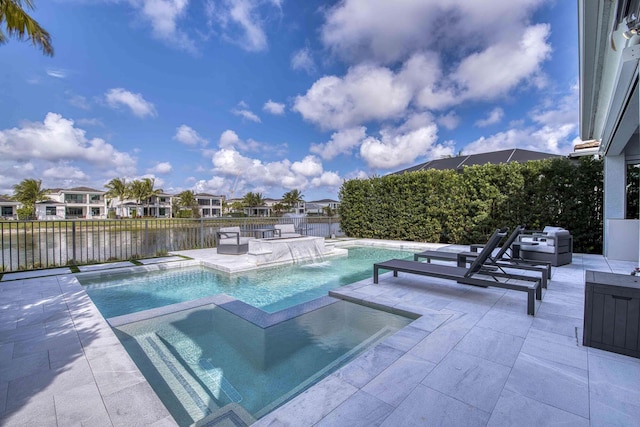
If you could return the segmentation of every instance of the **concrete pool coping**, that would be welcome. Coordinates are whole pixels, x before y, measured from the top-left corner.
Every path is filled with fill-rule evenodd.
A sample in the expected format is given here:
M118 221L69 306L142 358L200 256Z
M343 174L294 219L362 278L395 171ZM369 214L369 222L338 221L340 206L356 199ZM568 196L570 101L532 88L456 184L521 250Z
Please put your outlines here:
M640 360L581 346L585 269L629 274L635 263L610 261L600 255L574 254L573 264L556 268L542 301L537 304L535 317L527 316L522 293L494 289L470 289L460 285L402 274L397 279L388 274L381 277L380 285L373 285L370 279L331 292L379 306L417 311L422 317L259 421L255 425L413 425L428 421L434 425L487 425L569 423L579 425L633 424L640 416ZM75 423L114 425L176 425L73 274L1 282L0 287L0 420L3 425L66 425ZM419 250L435 248L431 244L415 248L413 242L393 242L395 247ZM343 244L381 244L377 241L350 241Z

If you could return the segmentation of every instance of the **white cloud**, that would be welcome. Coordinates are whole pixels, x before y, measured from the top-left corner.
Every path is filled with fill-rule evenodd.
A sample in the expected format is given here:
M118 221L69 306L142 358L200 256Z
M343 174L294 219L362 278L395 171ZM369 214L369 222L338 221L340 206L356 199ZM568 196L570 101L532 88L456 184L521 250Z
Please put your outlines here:
M285 104L275 102L270 99L263 105L263 110L268 112L274 115L283 115L285 111Z
M326 187L330 189L334 189L337 190L342 184L343 180L336 172L329 171L322 173L322 175L311 180L311 187Z
M388 63L404 60L416 51L454 49L462 54L512 37L525 27L533 10L546 0L485 0L481 2L465 0L407 0L400 2L391 2L387 0L343 0L327 10L325 23L321 30L321 39L328 49L346 61L357 62L364 60Z
M268 49L268 42L264 27L270 12L272 12L271 8L275 7L280 12L281 5L279 1L229 0L223 0L214 6L210 1L208 4L208 15L211 23L216 22L219 26L221 30L223 38L230 42L238 45L245 50L252 52L259 52ZM262 5L272 6L266 8Z
M151 168L147 170L147 173L151 174L155 174L164 175L170 173L172 170L172 165L168 162L160 162Z
M116 109L122 106L128 107L135 116L142 118L148 116L155 117L157 114L153 103L146 101L141 94L133 93L122 88L109 89L105 95L106 102L112 108Z
M499 123L502 119L504 115L503 109L499 107L495 107L492 111L489 112L488 116L484 119L479 120L474 123L478 127L486 127L493 124Z
M488 136L479 138L467 145L464 149L465 154L470 154L515 148L519 148L558 154L567 154L572 151L578 129L578 91L572 88L570 92L554 103L548 102L542 106L536 107L531 115L534 123L528 126L513 124L511 129Z
M452 130L458 127L460 121L460 117L453 111L451 111L445 115L438 116L438 124L439 124L449 130Z
M119 174L130 174L135 172L137 160L126 153L119 151L112 145L99 138L87 139L85 130L75 127L72 120L63 118L60 114L48 113L43 122L26 122L19 128L0 130L0 157L2 161L20 164L24 162L37 163L38 169L43 170L56 166L60 167L60 162L64 162L67 167L81 167L73 162L88 163L92 171L99 172L115 172Z
M88 110L91 108L88 102L87 101L86 97L78 95L75 95L71 94L68 100L69 104L76 107L84 110Z
M235 131L229 130L225 130L221 135L219 141L219 147L224 148L231 148L236 145L237 145L241 142L239 137Z
M502 95L522 82L525 78L540 73L540 64L551 54L551 47L547 42L551 27L547 24L539 24L524 29L520 40L510 40L492 45L480 52L469 55L460 64L452 76L461 88L465 99L492 99Z
M364 124L370 121L383 121L398 118L411 112L411 107L435 111L455 106L467 101L486 101L504 96L514 89L534 85L539 88L543 81L541 65L550 55L551 47L547 42L549 27L546 23L520 28L519 37L515 39L510 34L508 39L496 41L461 58L459 62L451 61L444 65L439 53L432 51L424 51L410 55L396 71L390 68L369 63L358 64L350 68L344 77L325 76L316 81L306 93L295 98L293 110L298 112L306 119L325 129L339 129ZM454 116L445 117L442 124L447 127L456 127Z
M143 18L150 23L152 30L152 35L156 38L164 41L169 45L191 53L198 53L194 43L186 33L178 27L178 21L186 15L186 11L189 4L189 0L129 0L129 2L134 8L138 9Z
M349 128L333 133L330 140L323 144L311 144L310 149L311 152L319 155L325 160L330 160L341 154L351 154L354 148L360 145L366 136L366 129L363 125L359 127Z
M383 120L401 115L408 106L412 96L410 88L396 79L393 72L387 68L368 65L359 65L349 69L347 75L343 78L332 76L325 76L315 82L305 95L296 97L293 109L298 112L306 119L325 129L340 129L373 120Z
M244 119L258 123L261 123L261 119L254 113L247 108L246 109L246 105L243 101L239 103L239 108L236 108L230 111L233 113L233 114L244 118Z
M197 180L194 185L194 191L197 193L207 193L219 195L225 194L230 190L229 186L229 181L221 177L215 176L208 180Z
M209 141L199 135L198 132L189 126L185 125L182 125L176 128L176 133L173 138L173 139L178 141L186 145L191 146L198 146L196 145L206 146Z
M62 165L55 166L45 169L42 173L42 177L51 180L60 180L81 181L85 181L89 179L89 176L81 170L79 168L65 164L60 164Z
M418 114L409 117L406 122L397 128L386 127L381 129L379 138L370 137L366 138L360 147L360 154L369 167L379 169L390 169L415 162L417 158L425 156L433 158L452 153L454 148L445 145L437 144L437 128L429 114Z
M307 47L299 50L294 53L291 58L291 68L294 70L302 70L310 74L314 73L316 69L315 61L313 59L310 49Z
M322 174L323 168L321 161L315 156L310 155L305 157L302 161L294 162L291 166L291 170L297 174L302 175L308 177L316 176Z
M65 70L59 69L47 69L45 73L51 77L62 79L63 79L67 77L67 73Z
M245 141L241 140L235 131L229 130L225 130L221 135L218 144L219 148L230 148L237 149L241 151L253 151L255 152L263 150L272 150L275 148L251 139Z

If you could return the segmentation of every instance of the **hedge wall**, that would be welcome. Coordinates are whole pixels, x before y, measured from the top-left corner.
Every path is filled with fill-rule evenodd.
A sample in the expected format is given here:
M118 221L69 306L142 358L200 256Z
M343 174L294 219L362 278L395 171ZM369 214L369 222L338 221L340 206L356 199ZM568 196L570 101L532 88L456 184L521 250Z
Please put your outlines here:
M570 230L574 237L574 252L602 253L602 236L603 166L600 160L585 157L578 161L560 158L539 161L467 167L463 172L431 170L345 181L340 190L340 206L341 228L348 236L356 237L464 244L484 242L495 228L507 226L511 229L519 224L525 224L528 229L541 229L546 225L560 226Z

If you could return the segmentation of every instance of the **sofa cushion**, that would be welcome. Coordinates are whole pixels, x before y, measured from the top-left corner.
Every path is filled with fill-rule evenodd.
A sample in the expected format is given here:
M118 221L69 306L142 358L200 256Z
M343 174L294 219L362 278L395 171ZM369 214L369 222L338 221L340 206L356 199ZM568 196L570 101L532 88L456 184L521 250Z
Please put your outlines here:
M552 254L556 252L554 246L545 244L544 242L541 242L541 244L521 244L520 247L520 253L528 251L537 252L548 253Z

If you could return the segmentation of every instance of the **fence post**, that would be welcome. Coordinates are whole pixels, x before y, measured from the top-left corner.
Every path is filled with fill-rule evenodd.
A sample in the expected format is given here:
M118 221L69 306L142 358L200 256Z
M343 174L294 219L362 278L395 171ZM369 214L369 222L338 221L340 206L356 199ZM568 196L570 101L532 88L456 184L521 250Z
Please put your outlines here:
M330 216L328 216L329 224L329 233L328 233L330 238L331 238L333 234L332 231L332 217Z
M145 237L144 250L145 256L148 256L149 254L149 245L148 226L148 220L145 220Z
M72 220L72 264L75 265L76 263L76 222Z
M201 249L204 248L204 219L202 216L200 219L200 247Z

